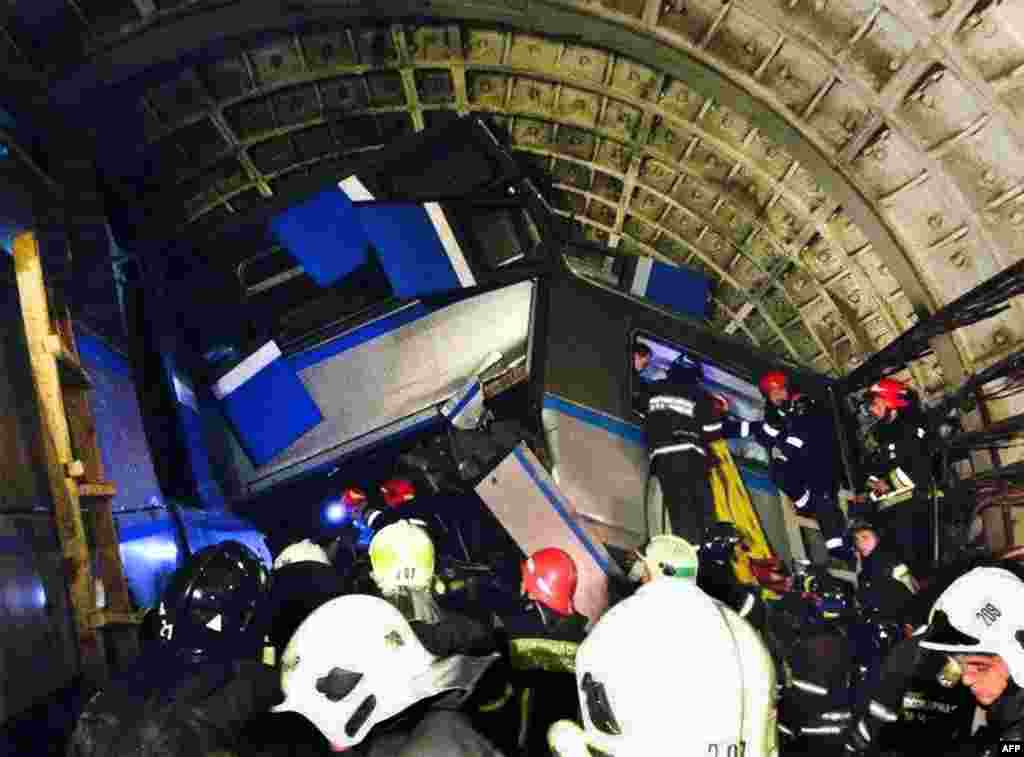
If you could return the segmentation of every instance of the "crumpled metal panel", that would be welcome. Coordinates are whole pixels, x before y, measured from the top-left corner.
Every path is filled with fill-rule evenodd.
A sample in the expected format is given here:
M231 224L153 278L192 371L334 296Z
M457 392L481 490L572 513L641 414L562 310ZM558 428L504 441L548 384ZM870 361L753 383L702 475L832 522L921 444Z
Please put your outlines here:
M325 420L268 463L247 474L264 478L340 447L347 442L441 402L460 386L486 355L495 350L509 355L524 348L528 333L533 283L524 282L462 301L301 370L298 374L323 414Z

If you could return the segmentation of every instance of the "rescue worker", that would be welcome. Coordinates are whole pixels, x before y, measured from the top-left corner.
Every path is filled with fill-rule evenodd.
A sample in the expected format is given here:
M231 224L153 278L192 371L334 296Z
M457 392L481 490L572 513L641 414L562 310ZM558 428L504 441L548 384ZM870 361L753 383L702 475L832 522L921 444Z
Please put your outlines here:
M295 712L305 717L324 735L334 752L356 748L355 753L378 757L462 755L493 755L500 754L461 717L454 713L438 715L439 709L457 710L498 655L437 657L429 652L409 623L395 607L380 598L363 595L349 595L329 601L313 612L297 629L283 655L280 681L285 700L272 709L274 713Z
M895 504L878 515L877 522L884 522L889 536L902 545L911 571L923 572L930 564L929 546L930 500L933 490L932 437L924 417L909 388L903 382L884 377L871 386L867 393L869 413L877 420L871 431L877 446L866 465L866 483L876 502L899 489L910 492L910 501Z
M569 720L558 721L548 731L549 744L559 757L589 757L595 753L624 757L668 757L682 754L759 757L777 755L775 716L776 681L773 664L761 638L751 626L725 606L706 595L691 581L653 580L608 611L598 620L576 655L577 692L583 727Z
M295 630L310 613L326 601L347 593L347 583L331 563L324 549L307 538L286 547L274 561L270 595L270 640L277 654L283 651Z
M746 438L752 435L769 453L771 479L793 503L797 512L815 517L821 528L830 558L844 562L852 560L852 549L845 542L845 518L837 500L840 475L836 460L831 418L816 406L810 398L791 390L787 377L782 372L772 371L760 377L759 388L766 401L763 421L754 422L732 419L723 422L723 433L726 438Z
M699 542L706 526L714 520L714 502L708 475L711 462L706 435L721 430L721 422L713 419L714 406L710 395L700 386L701 368L682 354L673 364L664 380L652 382L646 388L646 403L645 432L650 460L650 472L646 507L648 536L664 533L674 534L693 543Z
M859 557L860 567L857 578L857 598L862 609L884 619L902 622L906 615L906 608L916 591L916 583L900 551L883 544L876 528L867 520L856 520L850 526L851 540Z
M547 753L546 731L558 717L575 717L575 693L574 662L579 643L584 639L589 620L576 611L573 601L578 581L577 569L572 557L561 549L547 548L536 552L521 563L521 594L526 600L520 612L500 616L500 623L506 663L493 668L486 684L486 700L478 706L482 726L491 739L509 754L543 755Z
M666 374L664 370L659 368L653 363L651 347L642 342L638 341L634 343L633 358L633 366L634 370L640 379L645 382L655 381L664 379Z
M237 541L228 541L201 549L176 571L161 598L157 613L159 628L154 643L145 647L133 667L118 674L86 706L77 724L68 749L71 757L127 757L142 754L160 754L169 757L237 750L244 724L253 715L265 711L280 698L274 670L258 661L265 637L266 603L269 583L265 567L251 550Z
M930 676L937 676L949 688L961 682L972 696L975 703L986 711L986 724L977 733L971 734L973 718L963 717L952 720L953 731L941 731L941 754L992 757L1001 752L1000 742L1024 740L1024 693L1017 682L1024 678L1024 582L1016 572L992 564L972 569L951 583L933 606L929 623L896 648L887 660L882 680L873 697L849 729L846 750L863 754L884 746L884 725L897 722L911 677L924 671Z
M488 624L464 614L442 609L436 599L435 590L442 586L435 575L435 552L433 542L422 523L406 519L402 519L385 527L375 534L370 544L370 560L373 580L381 596L400 611L411 624L422 644L434 655L444 657L454 654L486 654L492 652L496 646L493 630Z
M790 672L781 700L779 719L782 731L811 749L811 753L823 753L841 747L846 723L850 716L849 710L853 670L853 647L846 634L845 627L854 610L853 586L832 576L822 569L806 577L800 592L793 592L785 596L773 618L772 630L781 638Z
M742 617L747 618L759 630L764 628L764 606L759 596L760 592L758 587L741 584L736 578L733 562L738 548L742 545L743 539L733 523L723 521L711 525L707 530L699 551L700 564L702 568L697 581L699 587L714 598L728 605Z

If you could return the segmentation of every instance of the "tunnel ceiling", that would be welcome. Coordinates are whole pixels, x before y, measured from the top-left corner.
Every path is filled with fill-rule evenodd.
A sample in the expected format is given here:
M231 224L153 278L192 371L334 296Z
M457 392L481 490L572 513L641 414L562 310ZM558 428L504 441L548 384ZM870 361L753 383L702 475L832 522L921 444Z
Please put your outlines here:
M147 167L140 203L160 202L181 229L207 229L296 191L311 171L342 164L347 156L461 114L483 113L507 133L516 154L552 175L559 209L591 239L628 252L701 267L717 282L712 324L824 372L841 376L927 314L1020 259L1024 237L1024 7L1020 3L970 0L646 0L389 3L390 20L368 16L342 2L174 2L170 0L39 0L53 11L18 12L7 20L0 38L9 66L30 76L57 106L99 91L139 125L137 143L118 146ZM953 371L981 368L1020 346L1024 332L1019 302L1009 312L956 334L952 356L931 356L911 367L918 385L935 392ZM145 73L149 64L162 66L160 77ZM204 50L205 59L187 60L188 53Z

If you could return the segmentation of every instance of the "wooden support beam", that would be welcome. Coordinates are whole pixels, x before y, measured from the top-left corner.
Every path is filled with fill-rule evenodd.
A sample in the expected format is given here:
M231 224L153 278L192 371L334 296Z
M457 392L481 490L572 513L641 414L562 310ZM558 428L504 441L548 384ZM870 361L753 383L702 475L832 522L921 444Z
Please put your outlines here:
M103 496L96 500L91 511L93 530L99 575L103 582L106 598L106 610L115 613L128 613L132 609L128 585L122 566L119 547L120 539L112 513L110 496Z
M96 627L107 627L121 625L137 625L141 623L145 614L145 610L126 612L117 612L109 610L96 610L93 615L93 622Z
M115 496L117 492L116 484L109 482L83 482L78 484L78 493L81 498L107 498Z
M111 498L117 494L116 485L107 481L94 417L87 390L79 385L64 386L63 397L72 445L84 470L84 480L77 483L78 496L90 498L91 521L97 560L97 571L103 583L107 609L114 612L130 612L131 600L119 549L120 539L112 512ZM61 335L63 351L79 365L80 360L70 311L65 307L60 307L60 314L56 321L57 332Z
M95 608L95 589L76 482L65 474L65 464L72 461L71 444L56 359L48 347L49 336L53 333L38 244L33 232L16 236L13 245L16 279L38 409L42 420L41 434L47 477L53 502L57 531L61 543L83 675L100 684L106 679L105 659L100 639L92 619Z

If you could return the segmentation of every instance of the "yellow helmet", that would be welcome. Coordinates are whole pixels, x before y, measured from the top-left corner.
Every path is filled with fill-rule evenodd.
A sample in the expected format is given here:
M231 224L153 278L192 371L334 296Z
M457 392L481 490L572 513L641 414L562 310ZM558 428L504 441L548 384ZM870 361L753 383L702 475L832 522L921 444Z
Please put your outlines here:
M383 592L388 593L399 587L426 589L433 585L435 562L434 545L426 529L408 520L402 520L385 527L374 536L370 544L369 552L374 580Z
M644 560L650 572L652 579L666 576L696 579L698 571L698 552L690 543L679 537L673 535L661 534L653 537L648 545L644 555Z

